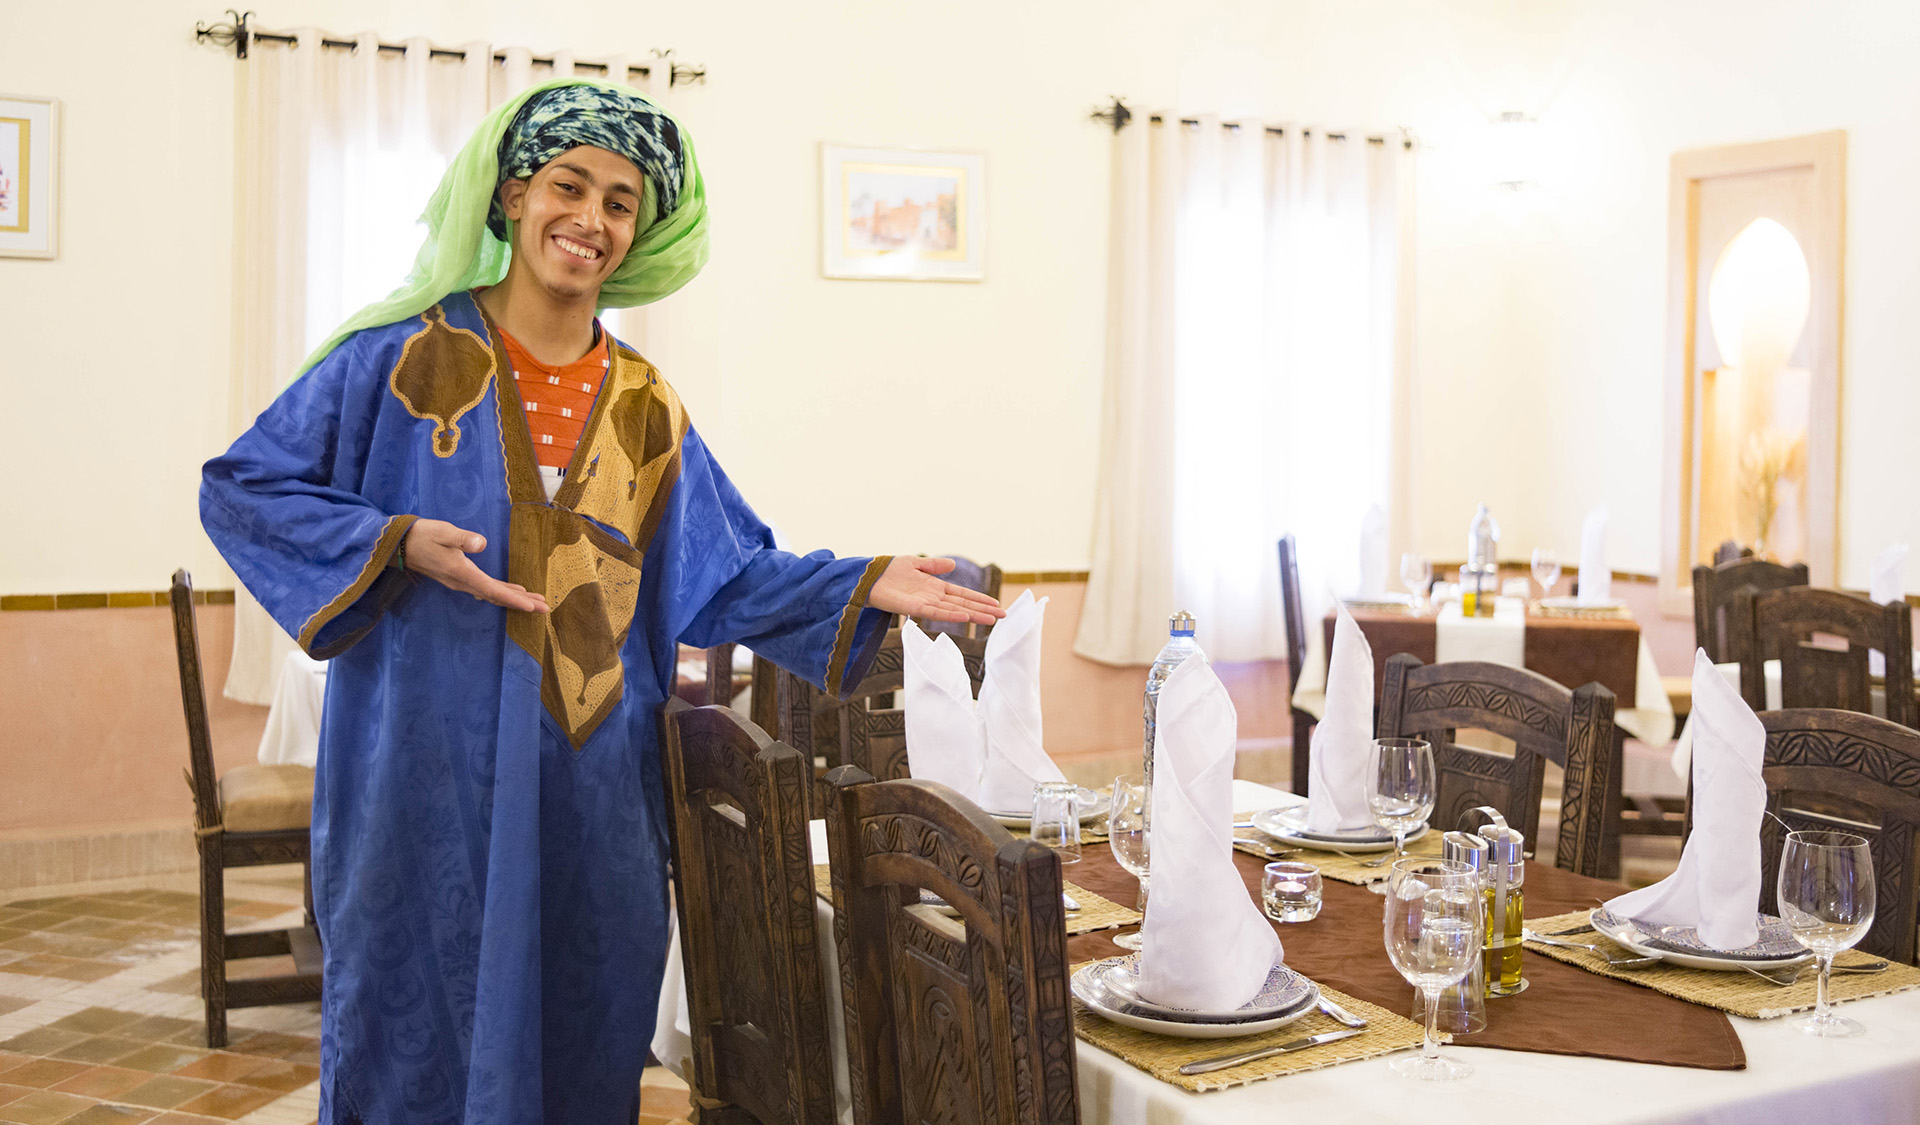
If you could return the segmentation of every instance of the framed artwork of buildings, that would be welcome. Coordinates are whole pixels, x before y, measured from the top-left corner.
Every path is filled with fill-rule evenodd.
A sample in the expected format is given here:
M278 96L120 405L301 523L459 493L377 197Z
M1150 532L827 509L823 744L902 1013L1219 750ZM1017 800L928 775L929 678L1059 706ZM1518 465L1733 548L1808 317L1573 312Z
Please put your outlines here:
M830 278L972 281L984 280L985 210L984 158L979 154L867 148L822 144L823 275Z
M58 101L50 98L0 95L0 256L48 258L56 257L58 142Z

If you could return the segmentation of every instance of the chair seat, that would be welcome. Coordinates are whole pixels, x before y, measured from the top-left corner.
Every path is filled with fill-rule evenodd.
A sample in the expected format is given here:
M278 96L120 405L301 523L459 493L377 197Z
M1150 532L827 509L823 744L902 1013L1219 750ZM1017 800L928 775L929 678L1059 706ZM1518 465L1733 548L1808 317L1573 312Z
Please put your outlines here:
M260 832L310 828L315 777L314 768L298 764L252 765L233 767L220 777L218 784L222 823L229 832Z
M1663 689L1669 700L1676 717L1690 713L1692 681L1691 675L1684 676L1662 676L1661 680Z

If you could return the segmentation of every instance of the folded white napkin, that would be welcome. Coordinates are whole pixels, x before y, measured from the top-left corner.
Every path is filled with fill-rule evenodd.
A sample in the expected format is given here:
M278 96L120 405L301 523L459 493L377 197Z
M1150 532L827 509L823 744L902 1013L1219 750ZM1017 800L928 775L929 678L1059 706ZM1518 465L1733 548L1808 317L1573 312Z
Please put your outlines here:
M1592 510L1586 518L1583 526L1579 573L1578 605L1596 605L1611 601L1610 571L1607 565L1605 543L1608 509L1603 505Z
M1367 828L1374 823L1367 799L1366 771L1373 731L1374 664L1369 644L1344 604L1338 607L1333 646L1327 673L1324 712L1311 737L1307 825L1315 832L1335 832Z
M1023 814L1031 810L1035 783L1065 779L1043 749L1038 675L1046 598L1037 600L1026 590L990 633L985 654L985 677L976 703L960 651L945 633L931 639L910 619L902 624L905 717L910 775L947 784L990 812Z
M1692 731L1693 829L1674 874L1655 884L1614 898L1606 904L1611 913L1653 924L1694 926L1703 942L1728 951L1751 945L1759 938L1756 917L1761 883L1760 826L1767 796L1762 771L1766 733L1758 718L1702 651L1697 650L1692 679Z
M1359 552L1359 570L1360 584L1357 592L1362 596L1376 596L1389 592L1388 579L1388 546L1386 513L1379 505L1369 507L1362 521Z
M1903 567L1908 550L1907 544L1897 544L1884 549L1872 563L1869 596L1874 603L1885 605L1904 599ZM1870 674L1877 677L1885 674L1884 654L1877 651L1870 652Z
M1187 1009L1234 1010L1257 995L1282 953L1280 941L1247 890L1233 861L1231 822L1233 818L1232 777L1237 731L1237 716L1224 686L1204 658L1184 660L1163 685L1158 701L1150 867L1151 895L1143 928L1138 991L1146 1000Z

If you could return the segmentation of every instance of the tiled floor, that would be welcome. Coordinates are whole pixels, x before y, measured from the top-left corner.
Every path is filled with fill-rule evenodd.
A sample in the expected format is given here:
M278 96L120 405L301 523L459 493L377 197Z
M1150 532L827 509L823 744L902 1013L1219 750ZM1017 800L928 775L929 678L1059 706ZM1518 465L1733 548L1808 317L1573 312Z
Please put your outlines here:
M98 885L35 890L0 906L0 1123L11 1125L220 1125L307 1125L317 1117L320 1011L315 1003L229 1010L230 1044L223 1051L206 1049L198 968L198 902L189 876L163 876ZM300 916L299 868L263 868L248 872L249 880L228 879L228 928L268 928L296 924ZM639 1125L683 1125L690 1106L685 1085L663 1068L650 1068L643 1082ZM265 958L236 966L235 976L286 971L287 959Z

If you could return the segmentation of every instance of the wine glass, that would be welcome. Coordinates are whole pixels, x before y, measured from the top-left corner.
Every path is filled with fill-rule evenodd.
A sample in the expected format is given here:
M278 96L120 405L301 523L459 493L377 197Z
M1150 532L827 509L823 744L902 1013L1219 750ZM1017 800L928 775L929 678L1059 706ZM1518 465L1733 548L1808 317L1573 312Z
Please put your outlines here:
M1781 915L1797 941L1815 954L1819 968L1816 1011L1795 1023L1805 1034L1834 1038L1862 1036L1867 1029L1856 1021L1833 1013L1829 1003L1829 979L1836 954L1855 945L1869 930L1875 917L1875 883L1872 859L1867 839L1853 834L1831 831L1793 831L1786 836L1777 881L1777 898Z
M1405 856L1394 863L1387 880L1384 923L1385 947L1396 970L1420 991L1427 1005L1422 1055L1397 1057L1388 1064L1397 1074L1425 1080L1444 1081L1467 1077L1474 1071L1470 1064L1440 1055L1436 1025L1439 996L1443 990L1460 982L1481 956L1486 918L1479 875L1462 861Z
M1367 775L1367 798L1375 823L1393 835L1396 861L1404 856L1404 837L1426 822L1433 810L1436 792L1436 773L1431 745L1423 739L1388 738L1372 740Z
M1424 556L1411 552L1403 553L1400 563L1400 578L1415 600L1416 608L1424 607L1430 594L1433 575L1431 561Z
M1148 903L1150 884L1150 845L1148 819L1147 789L1142 773L1119 775L1114 781L1109 812L1109 839L1112 852L1118 862L1139 880L1137 908L1144 916ZM1142 938L1139 932L1116 935L1112 940L1122 948L1138 951L1142 946Z
M1535 548L1532 553L1531 562L1531 570L1534 578L1541 586L1541 599L1549 597L1561 574L1561 565L1555 552L1548 548Z

